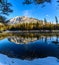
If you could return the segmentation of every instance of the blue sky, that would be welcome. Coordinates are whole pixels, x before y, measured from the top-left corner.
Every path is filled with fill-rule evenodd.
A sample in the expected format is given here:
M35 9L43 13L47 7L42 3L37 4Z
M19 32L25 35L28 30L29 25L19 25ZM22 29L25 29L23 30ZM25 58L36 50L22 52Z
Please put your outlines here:
M57 0L51 0L54 2L50 3L45 4L47 3L43 3L46 5L43 9L42 6L43 5L37 5L31 4L33 5L24 5L22 4L23 0L7 0L14 6L10 7L14 10L13 13L10 14L8 18L10 19L11 18L18 16L26 16L35 18L40 19L44 20L42 19L46 18L49 22L50 21L54 22L55 20L55 16L59 17L59 12L58 7L56 1ZM59 19L59 18L58 17L58 19Z

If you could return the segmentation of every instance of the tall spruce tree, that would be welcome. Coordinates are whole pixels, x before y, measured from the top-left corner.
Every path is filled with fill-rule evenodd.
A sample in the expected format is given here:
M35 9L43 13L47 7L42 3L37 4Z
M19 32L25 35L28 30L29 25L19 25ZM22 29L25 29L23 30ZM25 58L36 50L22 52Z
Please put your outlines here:
M58 24L58 20L57 16L55 16L56 24Z

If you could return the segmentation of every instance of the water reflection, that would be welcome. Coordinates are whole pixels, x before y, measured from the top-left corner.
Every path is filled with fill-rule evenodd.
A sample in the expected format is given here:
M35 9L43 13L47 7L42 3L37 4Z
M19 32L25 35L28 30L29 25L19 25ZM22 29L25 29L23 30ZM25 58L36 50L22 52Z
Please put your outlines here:
M50 56L55 57L59 59L59 46L53 43L52 41L55 41L57 37L53 36L55 37L50 37L46 36L44 37L40 37L38 40L36 37L35 41L27 43L28 44L21 44L18 42L20 44L18 44L15 42L10 42L9 38L4 39L0 41L0 53L1 53L13 58L25 59L30 60L37 58L41 58L48 57ZM23 38L24 40L26 39L24 38ZM10 38L11 38L11 37L10 36ZM33 38L32 37L32 39L33 39ZM59 39L58 38L58 40L59 40ZM15 43L16 43L16 44L15 45Z
M9 37L8 40L12 42L15 42L17 44L28 44L26 43L32 42L38 39L35 37L36 38L25 37L27 38L19 37Z
M43 42L48 43L49 40L49 42L52 41L52 43L57 44L59 43L58 38L59 40L59 36L55 35L57 36L36 36L28 37L30 36L26 37L28 36L23 36L17 37L19 36L14 36L8 37L8 40L11 42L13 42L17 44L26 44L30 42L32 42L38 40L42 41ZM55 38L55 39L54 40L54 38Z

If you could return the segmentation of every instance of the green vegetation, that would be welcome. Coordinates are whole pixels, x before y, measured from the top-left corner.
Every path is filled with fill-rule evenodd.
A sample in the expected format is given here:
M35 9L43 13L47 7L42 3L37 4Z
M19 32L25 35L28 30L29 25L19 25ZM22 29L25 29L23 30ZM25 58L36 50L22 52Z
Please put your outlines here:
M1 16L3 14L7 15L11 12L13 11L10 7L12 6L11 3L8 2L8 0L0 0L0 13L2 13L0 16L0 31L10 30L14 31L12 30L51 30L49 31L54 30L59 30L59 26L57 17L55 15L56 24L48 23L47 22L46 18L44 18L44 21L37 21L36 23L32 22L28 23L19 23L11 25L9 25L4 23L5 21L5 17ZM53 1L51 0L24 0L23 4L33 4L31 3L41 4L46 3L44 2L50 3ZM57 2L59 2L58 0ZM44 22L44 23L43 24L43 22Z
M49 30L51 32L53 30L59 30L59 26L58 19L55 15L55 20L56 24L49 22L48 23L46 18L45 17L43 22L43 20L36 20L38 21L34 22L34 19L31 23L29 19L29 22L22 22L15 24L7 24L7 21L5 24L6 19L4 18L6 17L0 16L0 31L8 31L6 30L14 31L18 31L16 30L20 31L21 29L21 31L26 30L26 31L35 30ZM2 23L2 21L3 21L3 22ZM17 22L17 21L16 20L16 22Z
M8 14L14 11L10 8L12 6L11 3L8 2L8 0L0 0L0 15L5 14L6 15L10 15Z
M15 31L18 30L59 30L59 24L55 24L44 22L43 24L43 21L37 21L36 23L32 22L28 23L21 23L9 25L1 23L0 24L0 31L9 30Z
M43 4L42 8L43 7L45 7L44 3L47 2L45 3L50 3L50 4L54 1L52 0L24 0L23 4L28 4L26 5L30 4L34 4L32 3L36 4L34 5L39 4L39 5ZM57 6L59 6L58 3L59 5L59 0L56 0L57 4Z

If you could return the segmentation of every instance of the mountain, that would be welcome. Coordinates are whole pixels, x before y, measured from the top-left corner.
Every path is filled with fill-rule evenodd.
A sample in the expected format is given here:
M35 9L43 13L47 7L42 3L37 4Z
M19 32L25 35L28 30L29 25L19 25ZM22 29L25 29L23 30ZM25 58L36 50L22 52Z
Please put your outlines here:
M26 44L30 42L32 42L38 39L36 38L29 38L17 37L8 37L8 40L11 42L13 42L17 44Z
M16 17L9 20L8 24L12 24L23 23L27 23L34 22L34 23L38 21L42 21L40 22L43 23L42 20L34 19L36 18L31 18L24 16L21 17L19 16Z

